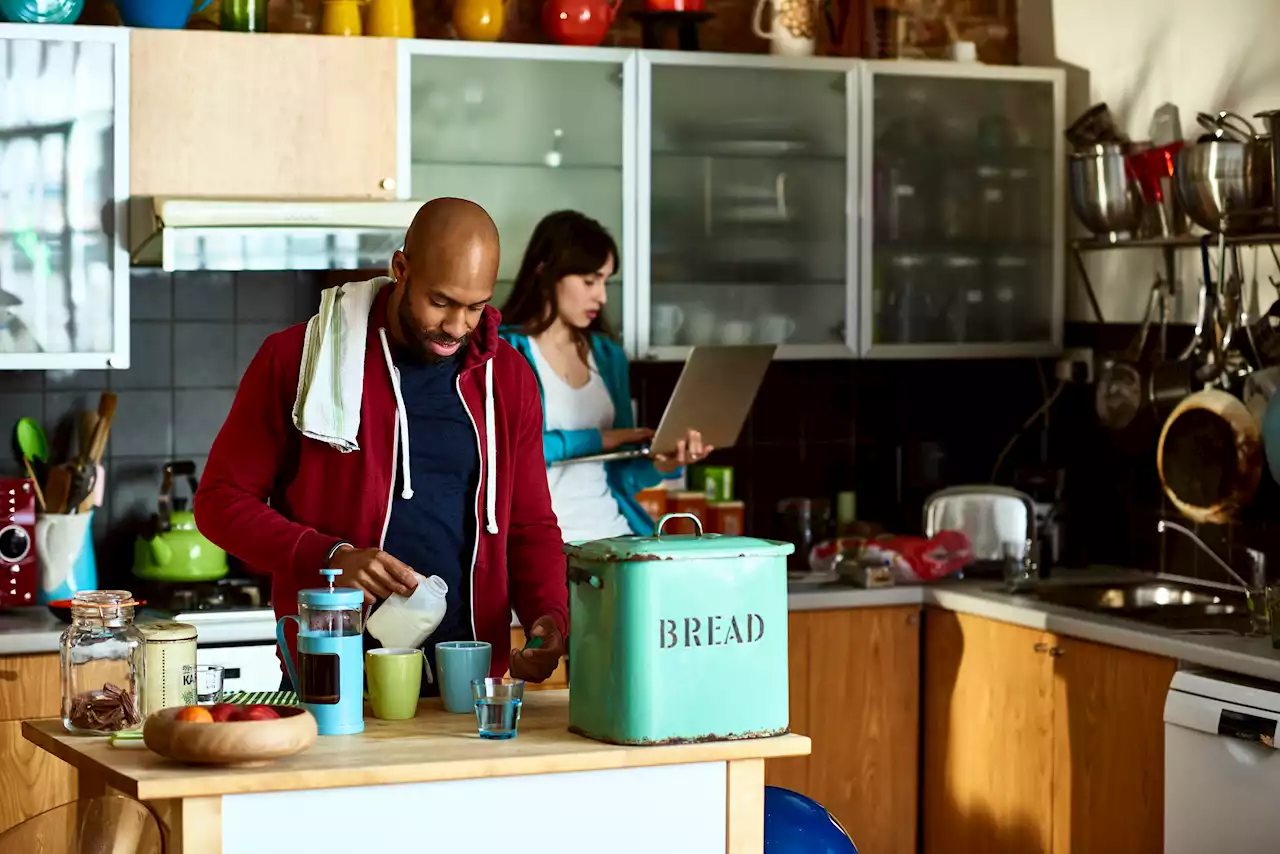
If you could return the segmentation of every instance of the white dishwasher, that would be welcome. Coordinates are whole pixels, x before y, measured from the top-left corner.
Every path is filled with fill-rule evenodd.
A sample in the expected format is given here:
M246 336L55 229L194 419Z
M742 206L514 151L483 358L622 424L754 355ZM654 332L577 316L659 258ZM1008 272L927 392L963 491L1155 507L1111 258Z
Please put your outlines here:
M1252 854L1276 850L1280 834L1280 751L1275 750L1280 714L1280 684L1209 670L1186 670L1175 673L1165 704L1165 755L1164 854Z

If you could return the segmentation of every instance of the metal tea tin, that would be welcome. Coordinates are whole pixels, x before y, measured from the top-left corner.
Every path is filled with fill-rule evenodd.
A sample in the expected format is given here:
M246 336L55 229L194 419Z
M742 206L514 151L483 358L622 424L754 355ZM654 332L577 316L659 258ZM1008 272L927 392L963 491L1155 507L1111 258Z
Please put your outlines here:
M781 734L788 730L787 578L786 557L795 549L792 544L745 537L704 534L697 519L687 514L663 515L652 537L624 537L566 545L570 586L570 657L574 667L570 695L570 730L591 738L615 744L642 745L751 738ZM670 519L692 520L696 534L667 536L663 531Z
M197 629L192 625L169 621L158 621L135 624L144 641L145 679L141 698L144 715L170 707L196 704L195 672L197 653Z

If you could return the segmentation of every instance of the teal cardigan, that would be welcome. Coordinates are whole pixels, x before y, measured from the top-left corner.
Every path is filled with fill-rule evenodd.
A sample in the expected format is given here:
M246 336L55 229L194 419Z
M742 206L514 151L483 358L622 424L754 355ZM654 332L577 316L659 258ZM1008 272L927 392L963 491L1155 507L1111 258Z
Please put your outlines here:
M648 459L611 460L605 464L608 484L622 514L635 534L653 536L655 522L634 498L641 490L657 485L665 478ZM502 327L499 335L524 356L534 370L544 407L543 445L546 463L599 453L603 451L601 430L593 429L567 430L546 430L545 393L535 365L531 342L528 336L514 327ZM625 353L619 345L605 335L591 335L591 347L595 362L615 409L613 429L626 429L634 427L629 386L629 368Z

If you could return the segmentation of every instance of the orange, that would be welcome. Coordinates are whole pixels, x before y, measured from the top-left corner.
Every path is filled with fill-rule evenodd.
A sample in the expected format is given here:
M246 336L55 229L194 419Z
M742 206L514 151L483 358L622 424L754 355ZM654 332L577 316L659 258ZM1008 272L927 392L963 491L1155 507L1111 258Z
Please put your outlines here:
M184 706L175 716L175 720L187 722L204 723L212 723L214 720L210 711L204 707L198 706Z

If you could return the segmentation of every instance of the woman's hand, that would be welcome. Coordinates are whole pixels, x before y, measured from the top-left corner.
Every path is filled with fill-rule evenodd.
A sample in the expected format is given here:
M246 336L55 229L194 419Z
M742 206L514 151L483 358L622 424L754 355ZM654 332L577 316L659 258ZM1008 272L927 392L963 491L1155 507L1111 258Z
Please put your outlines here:
M652 437L654 430L647 428L629 428L627 429L614 429L601 431L602 447L603 451L614 451L625 445L639 444Z
M669 455L655 455L653 465L663 475L670 475L681 467L704 459L714 450L713 446L703 444L700 432L695 430L690 430L687 434L686 438L678 442L675 454Z

